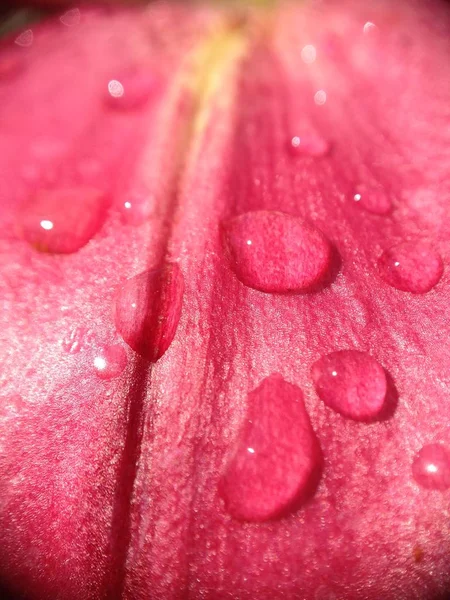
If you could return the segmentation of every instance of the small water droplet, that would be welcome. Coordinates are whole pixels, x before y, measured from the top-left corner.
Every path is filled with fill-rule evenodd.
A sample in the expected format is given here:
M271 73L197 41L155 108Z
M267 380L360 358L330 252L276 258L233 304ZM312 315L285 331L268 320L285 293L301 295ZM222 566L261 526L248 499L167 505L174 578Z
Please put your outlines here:
M424 446L417 454L413 462L412 470L414 478L421 487L429 489L442 491L450 488L450 449L444 445L435 443Z
M247 286L265 292L281 293L313 291L324 279L331 267L331 247L324 235L313 226L287 214L275 211L256 211L245 213L232 219L224 224L225 241L227 246L231 265L239 280Z
M131 110L139 108L146 104L150 97L154 92L156 88L156 82L155 78L147 69L131 69L121 74L117 79L113 79L108 82L108 90L105 99L108 106L121 110Z
M23 237L39 251L54 253L71 253L75 252L85 245L98 231L102 225L106 216L107 202L105 195L99 189L84 187L48 190L41 189L31 198L22 211L20 217L20 227Z
M24 31L21 34L15 38L15 44L21 47L29 47L33 44L34 38L33 30L29 29Z
M79 8L75 8L67 11L60 17L60 22L64 25L68 27L73 27L79 25L81 20L81 14Z
M321 157L327 154L330 149L330 143L319 135L311 134L307 134L300 136L295 136L290 139L288 145L288 149L293 156L307 155L315 157Z
M97 374L101 379L109 380L118 376L123 372L127 364L127 355L123 347L117 344L117 345L106 346L94 357L94 367Z
M184 290L184 281L182 273L176 263L170 263L159 269L146 271L128 280L119 291L116 299L115 312L115 320L117 329L127 344L134 350L142 356L153 362L159 359L167 350L175 335L181 313Z
M331 353L323 357L313 364L311 371L312 378L318 395L325 404L345 417L360 421L369 421L378 417L383 410L387 396L388 388L386 376L383 367L374 359L366 353L353 350L345 350Z
M374 188L369 189L364 186L358 186L356 193L353 196L353 200L366 210L371 213L379 215L385 215L391 212L392 208L392 203L389 197L382 189Z
M62 346L65 351L70 354L75 354L79 352L82 347L87 334L87 329L84 327L76 327L69 332L69 333L62 341Z
M125 200L123 200L120 206L120 212L123 223L137 226L149 220L152 214L153 206L149 193L139 192L133 192L126 195Z
M418 294L425 293L431 290L439 281L443 273L443 263L439 254L430 246L423 242L404 242L390 248L383 253L378 262L378 266L380 274L385 281L390 285L400 290Z
M22 56L20 54L21 51L5 51L0 56L0 81L12 79L19 75L23 69L24 65L24 61Z
M319 90L315 93L314 97L314 101L316 105L321 106L325 104L327 100L327 95L325 91L323 90Z
M219 484L219 490L228 511L234 518L249 521L261 521L282 516L288 511L296 508L313 493L320 477L322 462L322 456L320 446L312 427L304 404L302 391L296 386L288 383L279 375L273 375L263 380L260 386L248 394L248 412L246 420L239 434L233 455Z
M303 61L307 64L311 64L315 62L316 58L316 50L315 46L308 44L303 47L301 51L301 57Z

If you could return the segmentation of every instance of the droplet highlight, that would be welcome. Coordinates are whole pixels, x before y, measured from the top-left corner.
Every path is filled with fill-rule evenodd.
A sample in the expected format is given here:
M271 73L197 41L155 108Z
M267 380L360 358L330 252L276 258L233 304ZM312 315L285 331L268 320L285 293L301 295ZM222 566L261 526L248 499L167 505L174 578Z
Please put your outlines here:
M288 512L297 508L314 492L320 477L322 465L322 455L319 443L311 425L304 403L302 391L296 386L286 382L278 374L265 378L258 388L249 393L247 418L239 434L233 454L219 483L219 492L223 499L227 510L234 518L246 521L263 521L279 517Z
M252 211L234 218L224 224L224 238L231 266L239 280L247 286L264 292L281 293L314 291L324 281L330 270L332 253L330 243L318 229L296 217L278 211Z
M288 149L293 156L300 156L308 155L314 157L321 157L326 155L330 150L330 143L319 135L309 134L299 136L293 136L288 143Z
M129 225L138 226L147 221L151 218L154 204L153 203L149 193L139 192L134 192L127 195L123 198L119 207L122 223Z
M307 64L311 64L315 62L317 53L316 50L315 46L308 44L303 47L301 51L301 55L302 61L306 63Z
M72 354L76 354L81 350L83 346L88 333L87 328L80 326L72 329L62 341L62 346L65 352Z
M370 421L379 417L385 406L388 390L388 386L385 372L382 366L367 353L353 350L345 350L331 353L324 356L314 363L311 369L311 374L318 396L328 406L345 417L358 421Z
M323 90L319 90L315 93L314 97L314 101L316 105L321 106L325 104L327 100L327 93Z
M107 200L104 193L96 188L80 187L46 190L41 188L25 205L20 216L20 230L24 238L36 249L43 252L67 254L75 252L87 244L100 229L105 219L108 206Z
M392 203L389 197L382 189L374 188L369 189L365 187L359 186L353 196L353 200L356 204L372 214L381 215L386 215L390 213L392 209Z
M158 269L146 271L128 280L119 291L116 298L115 311L115 321L117 329L127 344L135 351L143 357L153 362L159 359L168 349L175 335L181 313L184 290L184 279L180 269L176 263L169 263Z
M429 245L424 242L404 242L388 249L381 256L378 262L378 267L381 277L390 285L402 291L420 294L428 292L438 283L442 276L444 267L440 255Z
M111 79L107 85L107 92L105 96L105 102L109 107L120 110L133 110L143 107L147 102L156 89L156 81L154 76L146 69L137 69L131 69L121 74L115 79Z
M412 467L413 477L420 486L427 489L443 491L450 488L450 448L442 444L435 443L424 446L418 453L414 459Z
M118 344L114 345L106 346L99 352L98 352L94 359L94 366L97 376L102 379L107 380L117 377L123 372L127 364L127 355L123 347Z

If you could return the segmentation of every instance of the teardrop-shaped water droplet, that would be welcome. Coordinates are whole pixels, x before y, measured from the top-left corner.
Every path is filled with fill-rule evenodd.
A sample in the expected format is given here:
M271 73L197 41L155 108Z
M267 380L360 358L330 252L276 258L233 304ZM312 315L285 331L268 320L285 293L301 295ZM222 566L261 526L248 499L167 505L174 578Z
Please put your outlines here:
M360 421L370 421L380 416L387 400L388 385L384 369L376 360L366 353L353 350L345 350L331 353L323 357L313 364L311 373L317 393L323 402L343 416Z
M443 273L443 263L439 254L430 246L423 242L405 242L390 248L383 253L378 262L379 272L383 279L392 286L400 290L418 294L430 291L439 281Z
M259 387L249 393L247 418L238 436L234 453L220 481L219 490L228 511L235 518L248 521L262 521L280 516L288 511L296 508L313 493L320 477L322 462L322 453L305 408L302 391L296 386L288 383L279 375L273 375L263 380Z
M94 359L94 368L99 378L107 380L114 378L120 375L127 365L127 355L123 347L117 344L115 345L106 346L97 353Z
M372 214L385 215L391 212L392 208L392 203L389 197L382 189L374 188L369 189L364 186L358 186L356 192L353 196L354 202Z
M116 299L115 312L115 321L117 329L127 344L143 357L151 361L156 361L166 352L175 335L181 313L184 288L184 279L177 263L170 263L159 269L146 271L128 280L119 291Z
M153 206L149 193L145 193L140 191L127 194L125 199L122 202L120 206L120 212L123 223L137 226L149 220L152 214Z
M108 204L104 193L96 188L80 187L74 188L39 190L26 205L20 214L20 227L23 237L38 250L45 252L66 254L75 252L84 246L98 231L105 220Z
M418 484L424 488L443 491L450 488L450 448L441 444L433 444L425 445L418 453L414 459L412 469L413 475Z
M242 214L224 224L224 232L231 265L240 281L250 287L265 292L283 293L312 291L324 280L331 268L331 246L323 234L313 226L285 213L273 211L255 211Z
M117 79L111 79L107 85L107 92L105 98L106 105L119 110L133 110L144 106L155 91L157 86L155 77L148 69L132 68L119 74Z
M326 155L330 150L330 143L319 135L313 134L304 134L306 135L295 136L290 139L288 143L288 151L294 156L302 156L308 155L314 157L321 157Z

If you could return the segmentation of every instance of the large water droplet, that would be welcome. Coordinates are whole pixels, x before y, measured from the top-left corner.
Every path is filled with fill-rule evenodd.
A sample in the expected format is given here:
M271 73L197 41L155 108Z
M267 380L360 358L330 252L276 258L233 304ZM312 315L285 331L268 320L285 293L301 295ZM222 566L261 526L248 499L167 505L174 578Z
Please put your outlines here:
M119 291L116 299L115 314L116 327L127 344L140 355L152 361L156 361L166 352L174 337L180 319L184 289L184 281L183 276L177 264L171 263L159 269L146 271L128 280Z
M325 155L329 152L330 148L329 142L320 136L315 134L306 134L299 136L295 136L290 139L288 145L288 149L293 156L309 155L315 157L321 157Z
M288 511L297 508L314 490L319 480L322 463L322 456L320 446L312 427L305 408L302 391L294 385L288 383L279 375L272 375L264 380L259 387L249 393L247 418L239 434L233 455L220 482L219 491L225 502L227 510L234 518L250 521L262 521L280 516Z
M256 211L243 214L228 221L223 227L231 265L240 281L248 286L261 291L280 293L312 291L322 282L330 270L332 253L330 244L323 234L313 226L285 213L273 211Z
M97 354L94 359L94 367L98 376L102 379L111 379L120 375L127 365L127 355L123 347L117 344L116 345L106 346L99 352Z
M427 489L440 490L445 490L450 488L450 449L442 444L430 444L424 446L415 457L412 468L413 475L418 484Z
M145 105L156 89L156 80L153 74L147 69L132 68L122 73L115 79L111 79L108 83L105 101L110 107L122 110L131 110L139 108Z
M369 421L378 417L383 410L387 398L388 386L384 369L376 360L366 353L353 350L345 350L331 353L323 357L313 364L311 374L318 394L324 403L345 417L360 421Z
M358 186L356 193L353 196L353 200L360 206L371 213L379 215L387 215L392 209L392 203L389 197L382 189L374 188L369 189L364 186Z
M85 245L98 231L102 225L106 216L107 206L105 194L96 188L80 187L62 189L39 190L23 209L20 216L20 228L25 239L39 251L54 253L71 253L75 252Z
M400 290L418 294L430 291L439 281L443 273L443 264L440 255L430 246L423 242L405 242L392 247L385 251L380 258L378 264L380 274L385 281L392 286Z

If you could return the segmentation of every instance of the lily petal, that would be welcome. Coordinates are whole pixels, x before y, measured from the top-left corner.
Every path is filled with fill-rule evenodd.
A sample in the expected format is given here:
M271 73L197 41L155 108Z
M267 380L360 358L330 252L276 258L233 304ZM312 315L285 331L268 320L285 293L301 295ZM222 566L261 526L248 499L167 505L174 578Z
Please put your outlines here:
M116 598L293 600L445 598L449 588L450 528L446 463L450 441L448 410L450 352L448 332L450 210L449 166L448 7L437 3L335 2L282 3L276 9L239 12L201 7L192 10L163 3L135 10L80 9L80 22L69 27L57 18L12 38L0 49L0 208L0 363L0 575L10 589L30 599ZM376 364L386 406L371 423L348 418L319 396L310 373L313 364L346 349L370 356L336 386L347 405L373 388L364 385L364 364ZM148 340L158 347L136 355L131 318L117 332L116 295L134 276L163 269L166 262L176 266L178 286L160 278L136 303L157 321ZM300 256L299 269L305 270L305 241L290 254L290 234L280 227L280 213L306 239L321 240L320 287L298 289L293 256ZM235 455L244 442L263 439L265 428L281 450L255 464L271 465L263 473L242 469ZM254 392L278 372L286 383L275 385L277 416L257 419L252 410ZM234 479L250 472L244 512L228 511L220 490L225 477L228 502ZM292 497L303 484L285 464L290 447L299 472L317 475L313 495ZM251 481L264 482L265 519L251 519ZM248 227L234 232L232 256L223 231L235 218ZM110 378L99 376L99 359L117 361ZM58 192L72 208L65 214L54 200ZM280 494L280 474L290 477L287 494ZM398 277L383 277L383 269L402 269ZM245 264L240 264L240 242L246 243ZM294 415L301 415L291 430L286 425Z

